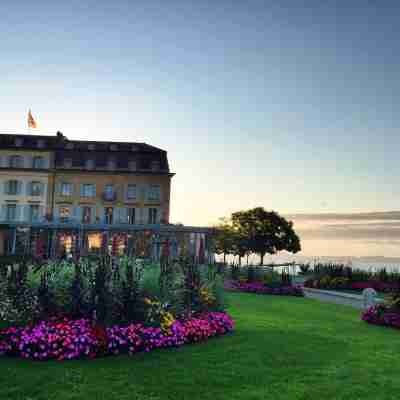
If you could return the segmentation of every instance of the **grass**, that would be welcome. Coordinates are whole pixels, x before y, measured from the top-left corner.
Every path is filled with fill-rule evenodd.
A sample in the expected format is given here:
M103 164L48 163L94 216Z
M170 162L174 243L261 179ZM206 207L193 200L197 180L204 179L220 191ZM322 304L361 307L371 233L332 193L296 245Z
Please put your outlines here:
M53 362L40 363L0 357L0 399L17 400L117 399L124 400L237 399L308 399L352 399L397 399L400 391L400 359L400 332L392 329L368 325L359 320L359 312L351 308L334 304L320 303L311 299L231 293L229 297L231 313L238 323L235 334L213 339L206 343L186 346L179 349L158 351L147 354L104 358L91 361Z

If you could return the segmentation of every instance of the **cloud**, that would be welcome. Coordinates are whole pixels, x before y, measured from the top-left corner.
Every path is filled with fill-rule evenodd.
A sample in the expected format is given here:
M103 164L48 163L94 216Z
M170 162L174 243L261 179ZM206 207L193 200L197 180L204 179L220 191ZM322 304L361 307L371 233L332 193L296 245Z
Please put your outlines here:
M389 241L395 241L400 240L400 212L394 211L392 212L380 212L368 213L346 214L333 213L327 214L294 214L286 217L293 220L295 228L301 238L308 239L351 240L370 240L381 243Z
M289 214L284 216L291 220L297 221L301 221L305 220L310 221L334 221L338 220L343 221L371 221L375 220L394 221L400 221L400 211L387 211L383 212L356 213L308 213Z

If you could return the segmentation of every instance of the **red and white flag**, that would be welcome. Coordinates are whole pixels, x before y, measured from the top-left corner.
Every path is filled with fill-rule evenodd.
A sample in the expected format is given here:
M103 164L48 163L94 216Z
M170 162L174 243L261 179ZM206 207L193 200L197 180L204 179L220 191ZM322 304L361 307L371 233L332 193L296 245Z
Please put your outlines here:
M28 128L37 128L37 124L32 115L31 110L29 110L28 115Z

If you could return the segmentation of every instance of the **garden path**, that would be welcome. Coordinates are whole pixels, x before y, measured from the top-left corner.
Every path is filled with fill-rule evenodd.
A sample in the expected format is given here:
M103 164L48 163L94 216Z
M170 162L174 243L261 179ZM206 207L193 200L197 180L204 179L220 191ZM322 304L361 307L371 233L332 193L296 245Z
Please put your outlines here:
M321 301L339 304L346 305L359 309L363 309L363 295L357 295L332 291L308 288L304 287L303 289L306 297L311 298L317 299Z

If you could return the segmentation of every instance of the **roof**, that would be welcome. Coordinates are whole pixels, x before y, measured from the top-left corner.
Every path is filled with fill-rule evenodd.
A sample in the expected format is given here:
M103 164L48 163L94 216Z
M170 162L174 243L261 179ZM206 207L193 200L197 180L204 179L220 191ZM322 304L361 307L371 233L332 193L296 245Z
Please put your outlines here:
M141 142L127 142L105 141L70 140L60 132L55 135L42 135L20 134L0 134L0 147L5 148L33 149L54 150L77 150L100 151L104 152L113 151L118 152L122 151L151 153L158 152L166 152L166 151L157 147Z
M152 170L151 165L153 161L158 163L157 171L169 173L169 165L166 151L143 142L89 141L91 140L70 140L60 132L55 135L5 134L0 134L0 149L30 150L41 151L53 151L55 154L55 164L56 168L65 166L65 160L69 160L70 167L67 169L78 169L85 168L85 162L88 160L93 160L98 168L105 168L109 160L115 160L117 169L128 169L131 161L137 163L137 170Z

